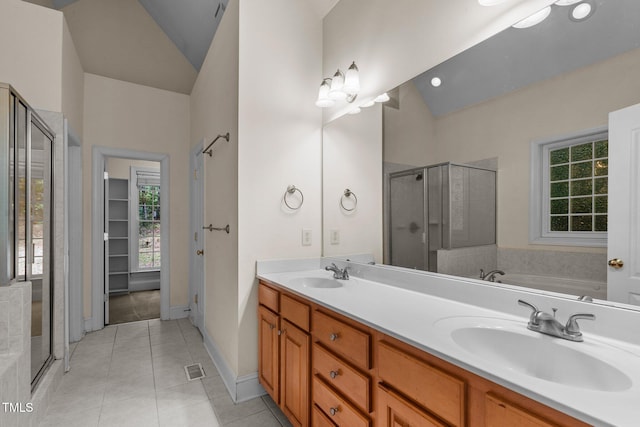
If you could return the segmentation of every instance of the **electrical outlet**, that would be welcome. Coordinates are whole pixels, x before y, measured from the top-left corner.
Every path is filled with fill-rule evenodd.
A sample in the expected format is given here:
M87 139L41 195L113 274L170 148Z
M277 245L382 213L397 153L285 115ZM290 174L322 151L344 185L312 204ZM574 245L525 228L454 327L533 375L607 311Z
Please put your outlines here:
M340 231L336 229L332 229L334 230L330 230L330 244L334 245L338 245L340 242Z
M302 229L302 245L305 246L311 246L312 244L312 230L310 229Z

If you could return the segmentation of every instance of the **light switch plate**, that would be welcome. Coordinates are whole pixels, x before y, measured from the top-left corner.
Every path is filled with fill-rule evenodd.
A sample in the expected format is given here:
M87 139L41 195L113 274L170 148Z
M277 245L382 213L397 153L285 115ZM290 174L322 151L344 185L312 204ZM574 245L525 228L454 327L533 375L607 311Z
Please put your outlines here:
M310 229L302 229L302 245L305 246L311 246L312 244L312 230Z
M340 242L340 231L336 229L332 229L334 230L330 230L330 244L334 245L338 245Z

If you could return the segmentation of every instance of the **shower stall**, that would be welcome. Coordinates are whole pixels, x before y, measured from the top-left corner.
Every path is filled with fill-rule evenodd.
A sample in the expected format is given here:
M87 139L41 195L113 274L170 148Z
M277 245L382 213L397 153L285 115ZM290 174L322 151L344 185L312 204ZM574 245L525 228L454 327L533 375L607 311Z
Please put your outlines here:
M391 265L436 272L438 251L467 247L496 244L496 171L468 165L448 163L416 168L389 174L387 202L388 202L388 258Z

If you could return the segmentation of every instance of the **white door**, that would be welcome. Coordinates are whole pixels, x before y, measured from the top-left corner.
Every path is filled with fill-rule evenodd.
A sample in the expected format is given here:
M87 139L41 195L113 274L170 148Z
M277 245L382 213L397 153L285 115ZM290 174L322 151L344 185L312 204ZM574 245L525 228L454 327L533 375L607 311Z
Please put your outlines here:
M640 238L640 103L609 114L609 160L608 241L608 300L640 305L640 253L638 246Z
M191 320L199 329L204 336L204 258L205 234L202 228L204 219L204 184L203 180L204 174L203 165L202 144L198 144L192 152L191 159L190 200L190 227L191 231L190 270L189 277Z
M108 222L109 214L109 183L108 174L105 170L104 175L104 264L104 275L103 273L104 281L104 325L109 324L109 220Z

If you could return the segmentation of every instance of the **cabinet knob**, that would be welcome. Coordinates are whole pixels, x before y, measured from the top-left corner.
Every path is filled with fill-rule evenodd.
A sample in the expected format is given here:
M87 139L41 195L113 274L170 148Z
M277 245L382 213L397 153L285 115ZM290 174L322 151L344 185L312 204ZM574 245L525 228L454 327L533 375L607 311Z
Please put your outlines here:
M616 258L615 258L608 261L608 265L613 268L618 269L622 268L624 264L623 260Z
M204 254L204 250L196 250L196 254L200 256L202 256Z
M273 324L269 324L269 328L272 330L275 329L275 325Z
M332 379L334 379L339 375L339 371L335 371L331 370L329 374Z
M335 416L338 412L339 411L339 407L331 407L329 410L329 411L331 415L331 416Z
M280 329L282 330L278 330L278 335L281 336L279 335L283 335L287 332L286 331L285 329Z
M339 337L337 333L331 333L329 337L330 340L332 341L336 341L338 338Z

